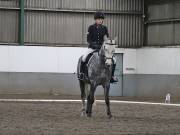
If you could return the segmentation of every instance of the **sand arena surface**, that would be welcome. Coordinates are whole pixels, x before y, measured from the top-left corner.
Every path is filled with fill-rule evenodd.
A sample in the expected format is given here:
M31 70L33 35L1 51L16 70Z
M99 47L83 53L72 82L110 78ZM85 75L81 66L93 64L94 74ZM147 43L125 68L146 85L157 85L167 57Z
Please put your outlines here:
M50 103L27 102L0 102L0 135L72 135L122 135L126 134L131 135L146 135L150 134L163 135L180 135L180 107L170 106L149 105L135 104L130 104L112 103L111 106L113 117L112 119L108 119L106 115L104 103L97 103L97 105L93 107L93 114L92 118L81 117L80 115L81 103L79 102Z

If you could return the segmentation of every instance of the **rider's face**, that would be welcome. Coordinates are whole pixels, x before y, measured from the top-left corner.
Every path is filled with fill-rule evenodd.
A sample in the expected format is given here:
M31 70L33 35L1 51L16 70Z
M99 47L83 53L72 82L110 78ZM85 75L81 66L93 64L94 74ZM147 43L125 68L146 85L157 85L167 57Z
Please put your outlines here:
M100 19L96 19L95 21L97 25L99 25L103 24L104 19L98 18Z

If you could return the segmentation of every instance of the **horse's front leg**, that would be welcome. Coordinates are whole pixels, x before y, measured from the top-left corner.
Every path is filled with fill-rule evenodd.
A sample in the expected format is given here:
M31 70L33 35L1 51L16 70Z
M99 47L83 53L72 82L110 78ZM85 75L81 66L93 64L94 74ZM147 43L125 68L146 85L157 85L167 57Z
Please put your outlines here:
M110 108L109 94L110 85L108 82L104 87L103 85L104 89L104 92L106 105L106 109L108 117L111 118L112 116Z
M87 117L91 117L92 111L92 106L94 102L94 97L95 89L96 89L95 85L90 84L92 85L90 85L90 90L89 94L87 98L87 107L86 111Z

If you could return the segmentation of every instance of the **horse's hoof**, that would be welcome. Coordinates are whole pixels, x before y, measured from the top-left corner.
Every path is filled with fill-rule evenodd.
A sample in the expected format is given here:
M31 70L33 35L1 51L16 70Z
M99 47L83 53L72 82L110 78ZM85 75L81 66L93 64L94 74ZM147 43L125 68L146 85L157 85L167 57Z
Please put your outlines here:
M114 117L112 115L108 115L109 120L110 119Z
M87 114L87 117L90 118L91 118L91 114Z

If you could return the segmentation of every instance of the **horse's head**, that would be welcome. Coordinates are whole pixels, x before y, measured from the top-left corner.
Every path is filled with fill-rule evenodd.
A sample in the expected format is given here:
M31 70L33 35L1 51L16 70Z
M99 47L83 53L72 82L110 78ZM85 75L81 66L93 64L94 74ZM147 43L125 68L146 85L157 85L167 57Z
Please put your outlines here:
M101 48L101 51L104 56L105 60L105 64L109 66L113 64L112 63L113 56L115 52L115 48L117 47L116 42L117 38L113 39L115 40L109 39L106 37L104 39L104 42Z

